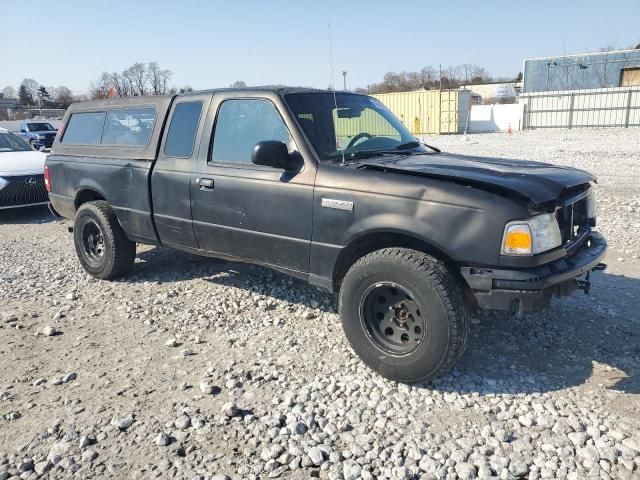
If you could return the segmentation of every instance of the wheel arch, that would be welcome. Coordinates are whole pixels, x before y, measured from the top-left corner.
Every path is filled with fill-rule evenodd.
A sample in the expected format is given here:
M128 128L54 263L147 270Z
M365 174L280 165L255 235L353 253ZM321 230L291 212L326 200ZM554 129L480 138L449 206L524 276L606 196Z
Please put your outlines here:
M74 207L76 211L79 209L82 204L92 201L101 200L107 201L104 195L98 191L98 189L91 187L81 187L77 192L74 199Z
M361 258L370 253L385 248L408 248L425 253L445 262L445 263L455 265L455 261L444 249L425 239L404 231L384 230L367 232L353 239L340 252L334 265L332 277L333 291L339 291L343 279L349 269L355 263Z

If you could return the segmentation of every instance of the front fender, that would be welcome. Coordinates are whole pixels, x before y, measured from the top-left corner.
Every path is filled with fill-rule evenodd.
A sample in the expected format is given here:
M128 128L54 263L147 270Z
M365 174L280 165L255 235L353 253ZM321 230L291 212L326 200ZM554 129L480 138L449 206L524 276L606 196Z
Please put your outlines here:
M470 239L478 236L483 229L483 212L473 209L461 209L439 208L432 206L422 205L413 212L397 213L382 213L369 216L361 219L352 224L344 233L340 243L345 247L367 235L386 233L409 236L428 244L452 259L459 260L461 249L467 248ZM417 205L425 202L412 202Z

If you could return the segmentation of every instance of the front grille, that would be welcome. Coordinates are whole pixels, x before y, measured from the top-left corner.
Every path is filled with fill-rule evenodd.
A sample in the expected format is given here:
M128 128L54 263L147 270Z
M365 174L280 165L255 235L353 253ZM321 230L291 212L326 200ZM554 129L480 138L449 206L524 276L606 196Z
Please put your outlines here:
M44 181L44 175L24 175L18 176L2 177L8 184L4 188L0 189L0 208L4 208L48 202L48 195Z
M50 134L41 134L43 138L38 140L39 142L44 144L47 147L51 147L55 140L56 133L52 133Z
M583 234L589 231L589 225L587 207L587 198L585 197L575 202L564 206L556 211L556 215L560 229L562 241L563 245L567 246L579 239L583 237Z

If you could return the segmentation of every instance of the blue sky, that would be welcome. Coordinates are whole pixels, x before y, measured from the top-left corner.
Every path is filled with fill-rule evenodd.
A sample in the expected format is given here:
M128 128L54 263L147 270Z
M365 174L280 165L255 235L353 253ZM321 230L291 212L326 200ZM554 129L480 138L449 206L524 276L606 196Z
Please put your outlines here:
M162 0L50 1L11 2L0 0L0 89L9 84L17 87L23 77L30 77L47 86L66 85L76 92L84 92L102 71L120 71L136 61L155 61L174 72L172 83L178 86L187 84L197 89L226 86L239 79L250 85L285 84L326 88L331 82L326 24L332 23L336 84L341 85L341 70L347 70L349 88L379 82L387 71L417 70L426 65L474 63L483 66L495 76L514 76L521 68L525 58L592 51L609 44L619 47L640 43L640 0L598 1L447 1L405 0L401 2L348 0L286 1L277 0L193 1L170 2ZM38 17L46 23L41 29L35 21Z

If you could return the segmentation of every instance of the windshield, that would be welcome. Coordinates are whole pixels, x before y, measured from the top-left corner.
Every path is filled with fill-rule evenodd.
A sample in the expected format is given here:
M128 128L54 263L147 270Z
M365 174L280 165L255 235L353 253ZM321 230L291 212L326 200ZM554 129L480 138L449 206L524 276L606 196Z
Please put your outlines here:
M31 147L25 142L14 134L7 132L0 132L0 152L25 151L32 151Z
M414 152L422 152L427 151L400 121L377 99L362 95L343 93L338 93L329 92L325 93L293 93L285 96L285 100L318 154L322 160L334 160L341 159L343 154L347 157L357 157L363 155L383 154L390 151L405 152L409 149Z
M50 123L28 123L28 127L29 131L33 132L36 131L53 131L55 130Z

